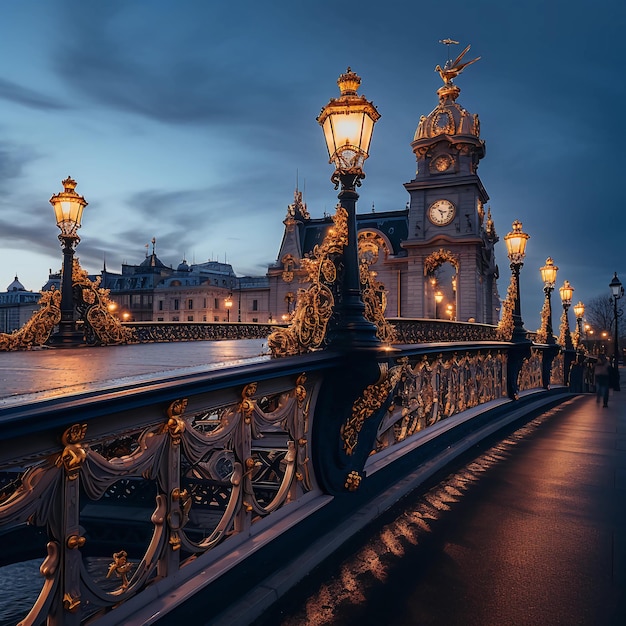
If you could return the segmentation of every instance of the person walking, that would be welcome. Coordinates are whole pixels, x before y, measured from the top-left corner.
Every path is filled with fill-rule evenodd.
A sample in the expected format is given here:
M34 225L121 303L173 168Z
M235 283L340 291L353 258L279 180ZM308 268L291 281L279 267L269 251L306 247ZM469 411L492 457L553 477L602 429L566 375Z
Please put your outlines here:
M609 386L610 365L605 354L601 353L599 356L594 368L594 375L596 387L596 402L599 403L601 396L603 401L603 407L608 407Z

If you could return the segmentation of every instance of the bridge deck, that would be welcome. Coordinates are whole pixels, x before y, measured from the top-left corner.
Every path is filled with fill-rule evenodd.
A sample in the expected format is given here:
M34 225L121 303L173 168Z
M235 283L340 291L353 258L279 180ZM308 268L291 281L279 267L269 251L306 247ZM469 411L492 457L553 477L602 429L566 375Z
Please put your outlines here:
M547 413L455 472L427 494L416 494L394 511L394 519L368 533L364 544L355 548L339 562L307 580L304 586L291 592L256 624L360 624L481 626L496 624L557 626L566 624L599 625L626 624L626 391L612 392L608 409L596 404L594 395L579 396Z

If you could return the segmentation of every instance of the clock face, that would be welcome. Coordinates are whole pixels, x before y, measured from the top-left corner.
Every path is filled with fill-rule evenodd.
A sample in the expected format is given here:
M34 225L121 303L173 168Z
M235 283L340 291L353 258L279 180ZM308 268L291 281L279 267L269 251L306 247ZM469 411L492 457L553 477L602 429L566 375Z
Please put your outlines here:
M454 218L456 210L453 203L444 199L440 199L431 204L428 210L428 219L434 224L438 226L443 226L451 223Z
M452 163L452 159L446 155L441 155L435 159L434 164L435 169L439 172L443 172L449 169Z

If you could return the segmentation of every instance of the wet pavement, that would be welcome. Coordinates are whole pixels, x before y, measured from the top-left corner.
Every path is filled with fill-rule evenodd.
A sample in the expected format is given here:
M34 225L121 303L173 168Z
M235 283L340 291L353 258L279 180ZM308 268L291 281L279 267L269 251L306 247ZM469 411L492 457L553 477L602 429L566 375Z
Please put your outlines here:
M603 408L592 395L577 396L487 446L475 458L467 459L436 485L411 496L344 549L340 558L324 564L255 624L259 626L293 626L303 624L419 626L616 626L626 624L626 389L611 393L608 408Z
M14 352L0 352L0 407L8 402L15 403L19 396L42 398L109 386L122 382L168 376L174 373L190 373L269 358L266 339L204 341L160 343L100 347L56 348L46 348Z

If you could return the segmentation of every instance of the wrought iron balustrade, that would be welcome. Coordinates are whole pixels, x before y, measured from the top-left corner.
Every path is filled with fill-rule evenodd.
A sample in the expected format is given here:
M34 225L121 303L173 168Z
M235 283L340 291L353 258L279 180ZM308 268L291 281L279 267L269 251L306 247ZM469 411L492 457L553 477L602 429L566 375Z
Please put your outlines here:
M419 436L492 399L506 402L508 343L489 341L402 347L353 357L327 351L215 371L199 372L112 389L22 404L16 401L0 408L4 444L0 451L0 531L5 549L0 556L3 562L39 557L41 578L24 624L76 624L87 623L118 624L153 605L155 596L168 599L172 591L208 570L224 573L265 534L278 536L336 497L347 497L368 479L367 465L387 450L409 443L420 446ZM540 357L530 358L528 381L539 381ZM262 581L263 571L248 575Z

